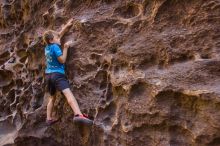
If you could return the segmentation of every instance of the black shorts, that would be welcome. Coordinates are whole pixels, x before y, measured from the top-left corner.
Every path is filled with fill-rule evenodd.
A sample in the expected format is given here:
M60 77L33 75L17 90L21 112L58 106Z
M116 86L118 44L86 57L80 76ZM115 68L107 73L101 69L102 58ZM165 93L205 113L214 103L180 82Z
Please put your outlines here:
M58 73L46 73L46 77L44 78L46 78L47 90L50 94L50 95L54 95L56 92L56 90L61 91L63 91L65 89L70 88L69 83L66 76L64 74Z

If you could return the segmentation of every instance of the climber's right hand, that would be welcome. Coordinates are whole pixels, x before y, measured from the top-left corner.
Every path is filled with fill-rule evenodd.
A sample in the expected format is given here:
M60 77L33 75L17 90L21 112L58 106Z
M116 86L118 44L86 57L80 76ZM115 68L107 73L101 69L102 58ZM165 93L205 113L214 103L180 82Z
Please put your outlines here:
M67 48L72 47L73 41L69 41L64 44L64 48Z

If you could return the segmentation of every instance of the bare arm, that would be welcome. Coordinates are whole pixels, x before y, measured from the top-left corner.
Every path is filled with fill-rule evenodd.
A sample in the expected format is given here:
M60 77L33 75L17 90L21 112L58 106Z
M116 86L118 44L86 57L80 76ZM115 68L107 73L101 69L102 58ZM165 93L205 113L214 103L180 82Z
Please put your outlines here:
M67 24L63 27L59 33L59 38L62 38L66 32L68 32L71 27L72 27L73 23L73 19L72 19L70 20L69 20Z
M66 61L68 49L70 47L64 47L63 52L63 54L57 58L59 62L64 64Z
M64 44L63 54L57 58L60 63L65 63L66 61L68 50L70 46L70 44L73 42L70 41Z

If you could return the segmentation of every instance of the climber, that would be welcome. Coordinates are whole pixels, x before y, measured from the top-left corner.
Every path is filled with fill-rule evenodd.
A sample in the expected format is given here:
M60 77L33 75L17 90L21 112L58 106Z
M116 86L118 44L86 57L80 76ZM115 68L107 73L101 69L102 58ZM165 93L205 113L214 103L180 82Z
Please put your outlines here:
M52 110L54 105L55 97L56 90L60 91L63 93L72 109L74 112L75 116L73 117L73 121L76 122L84 123L90 125L94 122L93 121L89 119L86 115L81 112L78 104L73 94L70 89L70 85L69 84L66 76L65 75L65 69L64 64L66 61L68 49L70 46L72 42L69 41L65 43L63 49L63 53L61 50L61 45L60 41L64 34L72 27L73 22L72 18L62 29L60 32L56 32L51 30L45 32L43 38L44 42L47 44L45 48L46 64L46 70L45 72L46 76L47 90L49 91L50 95L49 100L47 106L47 119L46 121L47 125L51 125L57 122L59 120L57 119L52 117Z

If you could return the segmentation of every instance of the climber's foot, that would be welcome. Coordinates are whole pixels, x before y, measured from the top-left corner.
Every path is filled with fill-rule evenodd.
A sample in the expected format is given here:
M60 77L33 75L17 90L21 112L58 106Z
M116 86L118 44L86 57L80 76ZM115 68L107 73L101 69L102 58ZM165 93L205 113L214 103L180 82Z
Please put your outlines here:
M74 122L77 123L83 123L88 125L92 125L93 124L93 120L91 120L88 118L89 117L84 114L82 115L75 115L73 119Z
M46 120L46 125L49 126L53 125L54 124L60 120L58 119L53 119L49 120Z

